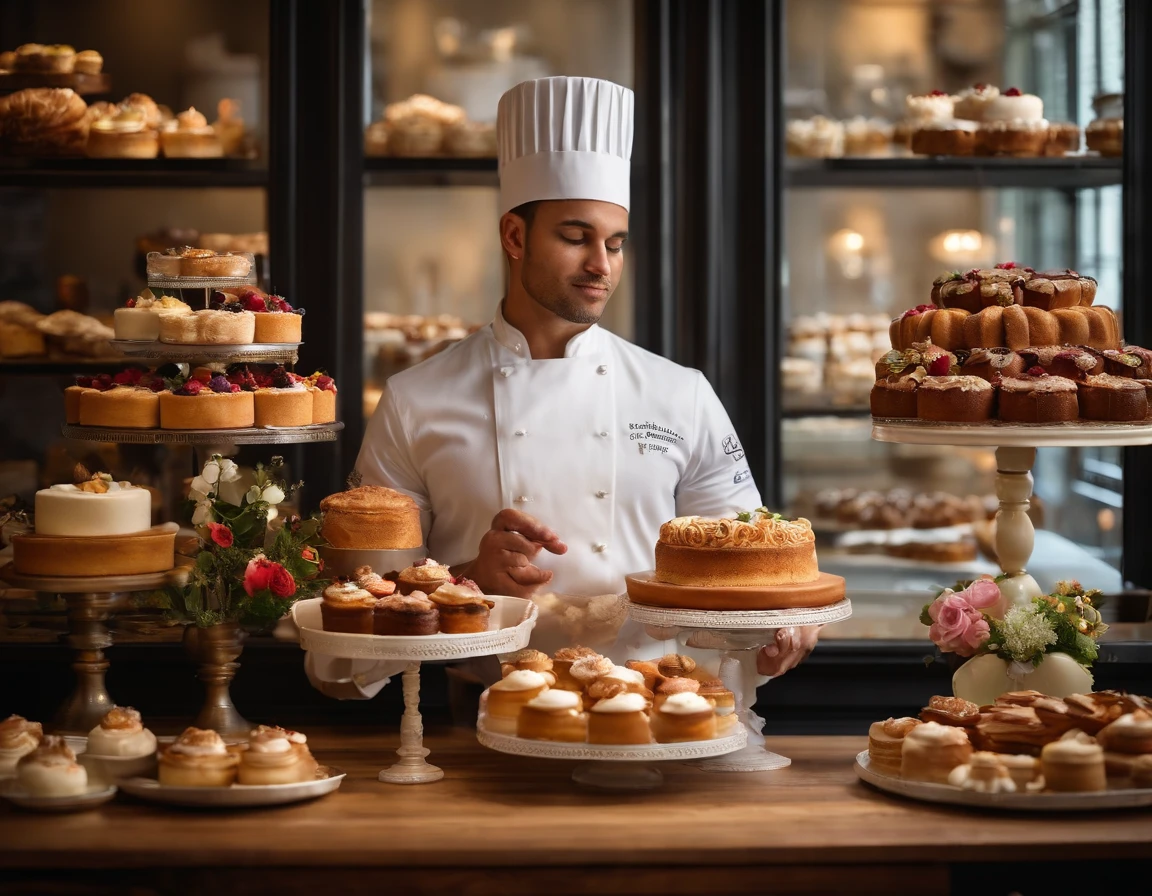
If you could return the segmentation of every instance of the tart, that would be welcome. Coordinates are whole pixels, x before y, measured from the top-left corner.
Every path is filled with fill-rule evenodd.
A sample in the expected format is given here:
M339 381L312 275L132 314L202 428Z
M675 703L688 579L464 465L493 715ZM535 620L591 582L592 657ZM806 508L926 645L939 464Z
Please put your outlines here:
M239 754L236 783L243 785L275 785L301 783L315 779L318 766L307 745L307 739L304 734L274 726L260 725L249 734L247 748Z
M596 703L588 713L588 743L622 745L652 743L652 734L646 709L646 701L640 694L626 693Z
M976 376L929 376L922 381L917 392L917 414L920 419L943 422L959 422L976 423L986 421L992 417L995 398L993 387L988 381Z
M320 504L324 519L322 531L324 539L333 547L347 549L408 550L422 547L423 541L419 508L411 497L392 489L376 486L363 486L325 497Z
M1104 752L1094 738L1078 730L1068 732L1060 739L1044 746L1040 755L1041 767L1046 789L1058 792L1092 792L1105 790L1107 785Z
M151 756L157 749L157 740L154 734L143 725L140 713L131 707L120 707L114 706L105 715L99 724L89 733L86 751L88 755L99 757L136 758Z
M97 118L90 123L85 153L91 158L153 159L157 157L160 145L158 132L147 124L144 113L140 109L130 106L119 106L108 116Z
M237 308L226 310L206 309L195 311L189 314L161 315L159 338L161 342L173 344L222 345L252 344L254 338L255 326L255 315Z
M1143 421L1149 414L1149 405L1146 389L1138 380L1101 374L1087 377L1078 384L1079 415L1085 419L1116 422Z
M76 756L63 737L49 735L44 737L34 750L21 757L16 764L16 777L23 789L32 796L47 798L56 798L83 795L88 787L88 778L86 770L76 762Z
M311 425L313 421L313 393L298 376L287 372L283 367L278 367L270 373L270 385L253 392L254 402L255 427L294 427Z
M440 631L440 615L436 605L426 597L417 592L406 596L394 595L383 597L376 600L373 616L373 634L395 636L418 636L435 634Z
M321 608L322 627L324 631L363 634L374 634L375 611L378 599L354 582L338 580L323 590Z
M29 721L21 716L12 715L0 723L0 778L14 774L17 762L24 756L34 751L43 739L42 723Z
M205 116L193 107L177 114L174 120L165 123L160 133L161 145L165 156L169 158L218 158L223 156L223 147L214 129L209 125ZM215 275L194 275L198 276L217 276Z
M909 732L923 723L918 719L903 717L874 722L869 729L869 739L868 750L870 766L880 773L898 777L901 770L901 756L904 739Z
M582 711L582 700L576 692L562 690L545 690L522 706L516 720L516 733L518 737L529 739L566 742L585 742L588 738L588 714Z
M488 689L486 707L489 728L501 733L515 734L518 726L518 718L523 707L548 690L547 680L541 674L526 670L514 671L497 682Z
M207 386L192 378L173 391L167 391L160 394L160 425L162 429L180 430L235 429L253 427L255 418L253 394L241 391L222 376L215 376Z
M114 428L151 429L159 427L159 394L166 386L160 377L135 369L122 371L112 377L79 377L77 387L69 387L65 395L66 418L71 416L70 403L75 402L76 421L82 425ZM69 395L69 390L74 388L79 390Z
M910 780L947 784L949 775L954 768L967 763L973 751L969 738L963 729L934 722L926 722L909 730L904 738L901 754L901 777Z
M407 594L418 590L428 594L434 593L440 586L450 583L453 579L449 567L438 563L430 558L425 558L400 571L397 578L398 591L402 594ZM475 596L475 592L469 591L469 595Z
M1000 384L998 411L999 420L1014 423L1052 423L1073 421L1079 417L1078 389L1076 381L1057 376L1051 376L1035 367L1029 374L1016 377L1005 377Z
M160 751L158 758L158 780L161 785L188 787L228 787L235 781L239 762L238 753L229 750L217 732L189 727L168 747Z
M333 378L322 372L316 372L305 380L312 395L312 424L323 424L335 422L337 417L337 388Z
M470 587L464 579L461 584L444 583L430 594L429 598L439 611L439 623L441 632L449 634L459 634L483 632L488 630L491 609L495 606L494 602L483 597L474 586Z

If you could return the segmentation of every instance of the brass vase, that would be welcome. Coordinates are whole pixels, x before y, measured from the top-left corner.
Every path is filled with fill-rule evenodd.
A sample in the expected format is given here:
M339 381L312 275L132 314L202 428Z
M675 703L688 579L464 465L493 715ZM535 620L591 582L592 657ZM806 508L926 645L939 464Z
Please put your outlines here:
M246 736L253 726L239 714L230 697L230 685L239 667L238 659L241 655L246 634L236 622L224 622L201 628L191 624L185 628L183 641L187 653L197 665L197 676L205 686L205 702L193 723L195 727L214 730L223 736Z

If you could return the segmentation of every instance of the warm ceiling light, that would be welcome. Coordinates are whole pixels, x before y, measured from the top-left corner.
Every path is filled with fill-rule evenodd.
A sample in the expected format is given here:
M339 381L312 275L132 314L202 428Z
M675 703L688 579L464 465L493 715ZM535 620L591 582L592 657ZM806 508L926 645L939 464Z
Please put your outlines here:
M993 239L975 230L963 230L957 229L942 232L933 237L929 244L929 251L933 258L951 267L963 267L976 265L988 259L993 253Z

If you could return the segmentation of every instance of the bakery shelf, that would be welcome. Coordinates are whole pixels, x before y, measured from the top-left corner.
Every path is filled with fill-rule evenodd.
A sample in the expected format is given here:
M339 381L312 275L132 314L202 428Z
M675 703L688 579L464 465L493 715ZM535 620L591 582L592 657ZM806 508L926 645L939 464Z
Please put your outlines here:
M95 74L77 72L65 73L8 72L2 72L0 76L0 95L33 88L69 88L79 95L107 95L112 89L111 75L103 72Z
M259 187L268 184L268 171L262 162L245 159L206 159L104 160L75 158L71 159L0 159L0 187L56 188L77 187L201 188L210 187Z
M412 186L498 186L497 163L496 158L416 158L370 157L364 161L364 185L372 187Z
M786 186L801 188L839 188L848 187L871 188L989 188L1008 187L1031 188L1092 188L1122 184L1123 159L1084 155L1061 158L986 158L930 157L817 159L788 159L782 172Z
M170 444L215 445L225 444L244 445L333 442L344 427L342 422L297 427L291 427L197 430L149 430L115 429L64 424L60 430L65 438L91 441L126 444Z
M148 341L110 340L111 346L133 360L152 360L179 363L197 364L202 363L256 363L295 364L298 359L298 349L303 343L257 343L241 345L202 345L172 344Z
M0 361L0 377L7 376L68 376L89 371L94 372L103 372L120 369L127 365L134 363L131 359L122 357L111 357L107 358L86 358L69 360L47 358L43 359L33 358Z

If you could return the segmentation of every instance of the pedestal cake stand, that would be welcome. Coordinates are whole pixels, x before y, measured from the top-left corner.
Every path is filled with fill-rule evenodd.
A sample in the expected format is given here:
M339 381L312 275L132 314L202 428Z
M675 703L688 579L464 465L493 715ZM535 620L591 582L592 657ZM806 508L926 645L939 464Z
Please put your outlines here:
M421 663L431 661L456 661L476 657L515 652L527 646L538 616L538 609L532 601L520 598L488 595L488 599L495 602L488 631L468 634L439 634L424 636L382 636L324 631L321 612L322 597L301 601L293 605L292 614L300 635L300 647L337 658L406 662L403 672L403 692L405 708L401 723L401 747L396 751L401 760L378 774L379 781L404 785L439 781L445 773L425 760L431 751L423 746L423 729L419 706Z
M687 646L721 651L720 676L726 687L734 694L739 717L748 741L743 748L718 758L700 762L698 767L712 771L765 771L787 767L792 760L766 749L763 744L763 728L765 720L753 711L759 674L757 670L757 654L761 646L770 642L776 630L787 627L831 624L849 618L852 612L850 600L844 599L824 607L750 611L694 610L651 606L628 600L629 617L642 624L675 632L678 640ZM634 578L648 578L651 573L625 577L631 583Z
M0 577L14 587L61 595L66 602L69 628L68 643L75 652L73 667L76 674L76 688L57 714L53 726L56 732L63 734L86 735L98 724L114 703L106 688L105 677L110 664L103 651L114 643L106 624L112 612L126 605L128 593L158 589L186 574L178 568L163 572L136 575L85 577L34 576L17 573L10 562L0 570Z

